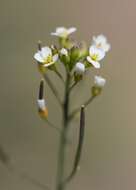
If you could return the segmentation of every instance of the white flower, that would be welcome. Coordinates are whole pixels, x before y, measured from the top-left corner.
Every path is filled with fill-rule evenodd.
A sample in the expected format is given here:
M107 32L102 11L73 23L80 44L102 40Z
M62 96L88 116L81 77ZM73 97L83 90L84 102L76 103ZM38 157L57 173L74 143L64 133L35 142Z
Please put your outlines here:
M62 27L57 27L55 32L54 32L50 34L56 36L63 38L67 38L68 36L69 35L77 30L75 27L68 28Z
M43 64L44 67L47 67L55 63L58 59L58 54L52 55L52 51L51 48L47 47L42 47L40 51L39 49L37 53L35 53L34 57L38 62Z
M93 39L93 45L95 45L97 47L102 49L106 52L108 52L109 51L111 47L109 43L108 44L107 39L104 35L100 34L102 35L94 36Z
M68 56L68 50L64 48L63 47L60 51L61 54L67 56Z
M94 82L97 87L103 87L105 85L106 81L107 80L100 76L95 76L94 78Z
M100 68L100 64L99 61L103 59L105 55L104 49L103 51L102 49L95 47L97 46L90 46L89 51L89 56L87 56L87 58L88 62L89 62L96 68Z
M85 65L83 63L79 62L77 62L75 66L74 70L76 73L81 75L84 74L85 70Z

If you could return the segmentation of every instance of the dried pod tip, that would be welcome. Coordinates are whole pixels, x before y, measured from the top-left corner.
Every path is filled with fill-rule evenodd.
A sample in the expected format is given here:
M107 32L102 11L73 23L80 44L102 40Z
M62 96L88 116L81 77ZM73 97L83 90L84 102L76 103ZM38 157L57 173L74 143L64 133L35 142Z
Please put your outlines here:
M39 39L38 44L38 49L40 52L42 48L41 45L42 43Z
M43 99L44 93L44 81L43 78L40 82L39 91L39 95L38 99L41 100Z

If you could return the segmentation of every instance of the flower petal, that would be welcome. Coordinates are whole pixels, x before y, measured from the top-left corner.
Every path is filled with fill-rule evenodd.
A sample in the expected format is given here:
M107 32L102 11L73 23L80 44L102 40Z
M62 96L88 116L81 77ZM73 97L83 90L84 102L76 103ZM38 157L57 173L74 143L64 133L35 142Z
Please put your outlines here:
M99 48L95 47L97 46L92 45L91 47L90 45L89 51L90 57L94 57L92 56L96 55L97 61L98 61L102 60L105 56L105 51L103 49Z
M55 32L52 32L51 35L54 36L59 36L59 34Z
M94 79L95 85L99 87L103 87L105 84L106 83L106 79L100 76L95 76Z
M41 53L43 57L44 58L49 57L47 56L52 55L52 52L51 47L50 49L47 45L46 47L42 47L41 52Z
M98 54L98 60L97 58L98 61L102 60L105 56L105 51L102 49L98 48L97 52Z
M48 67L54 64L53 60L52 62L48 63L49 64L44 64L43 67Z
M55 63L58 59L59 55L58 57L58 54L55 54L53 57L53 62Z
M77 74L83 75L85 71L85 65L83 63L79 62L77 62L74 69Z
M77 29L74 27L70 27L72 28L67 29L68 34L70 34L76 31Z
M107 44L103 45L103 49L106 53L107 52L111 49L111 45L109 43L105 43Z
M44 59L43 58L39 52L35 53L34 57L36 61L41 62L39 63L44 63Z
M64 48L63 47L60 51L61 54L67 56L68 56L68 50Z
M106 52L108 52L110 49L110 45L107 41L107 39L102 33L101 35L95 36L93 37L93 41L92 41L94 46L98 47L96 48L101 48L102 49Z
M92 60L90 56L87 56L87 61L93 65L96 69L99 69L100 67L100 63L96 61Z
M93 43L97 44L102 43L106 43L107 42L107 38L102 34L101 34L97 36L94 36L93 39Z

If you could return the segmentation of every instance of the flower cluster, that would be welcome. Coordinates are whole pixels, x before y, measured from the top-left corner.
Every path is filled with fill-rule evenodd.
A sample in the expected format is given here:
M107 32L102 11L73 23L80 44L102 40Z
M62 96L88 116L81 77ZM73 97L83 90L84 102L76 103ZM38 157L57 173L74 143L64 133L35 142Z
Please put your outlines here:
M50 34L53 36L57 36L59 43L59 47L53 45L49 46L46 46L42 47L40 41L38 44L38 50L34 55L34 57L38 64L38 66L42 74L45 75L46 71L50 70L55 71L58 75L62 77L57 68L59 64L63 64L65 67L66 71L70 74L74 84L76 84L81 80L82 80L84 75L88 69L93 67L96 69L100 69L102 64L101 63L107 53L110 49L111 47L107 40L107 38L103 35L93 36L89 47L88 48L85 42L78 43L71 39L70 36L73 33L77 30L75 27L68 28L62 27L57 27L55 31ZM94 79L94 85L92 88L92 95L95 96L99 95L103 86L105 85L106 80L100 76L95 76ZM46 107L45 106L40 100L38 104L40 108Z

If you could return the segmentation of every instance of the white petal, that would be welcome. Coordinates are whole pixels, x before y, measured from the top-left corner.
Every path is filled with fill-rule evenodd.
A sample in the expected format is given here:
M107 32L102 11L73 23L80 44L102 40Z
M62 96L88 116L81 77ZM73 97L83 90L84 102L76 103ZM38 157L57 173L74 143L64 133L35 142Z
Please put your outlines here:
M95 47L97 46L92 45L91 47L90 45L89 51L90 57L93 57L95 54L97 57L97 61L98 61L102 60L105 56L105 51L103 49L99 48Z
M35 53L34 57L36 61L41 62L39 63L44 63L44 59L43 58L39 52Z
M107 52L111 49L111 45L107 43L102 47L105 52Z
M38 108L41 110L45 110L46 108L46 104L44 99L38 99L37 102Z
M45 67L48 67L54 64L54 61L51 62L47 64L42 65Z
M95 36L93 38L93 42L97 44L102 43L106 43L107 42L107 38L102 34L101 35Z
M87 56L87 61L93 65L96 69L99 69L100 67L100 63L96 61L92 60L90 56Z
M105 85L106 81L107 80L100 76L95 76L94 79L95 85L99 87L103 87Z
M64 48L63 47L60 51L61 54L67 56L68 56L68 50Z
M59 34L55 32L52 32L51 35L55 36L59 36Z
M76 31L76 28L74 27L72 27L68 29L64 27L57 27L55 32L51 33L51 35L62 37L66 38L68 35Z
M98 56L98 60L97 58L98 61L102 60L105 56L105 51L102 49L98 48L97 52Z
M60 34L66 32L68 30L64 27L57 27L56 29L56 33Z
M74 69L77 74L81 74L82 75L85 71L85 65L83 63L79 62L77 63L76 64Z
M55 54L53 57L53 62L55 63L58 59L58 54Z
M50 48L46 46L47 47L42 47L41 52L41 53L43 57L44 58L49 57L47 56L52 55L52 51L51 48Z
M72 27L67 30L68 34L70 34L76 31L77 29L74 27Z
M97 47L97 48L101 48L102 49L106 52L108 52L110 49L110 45L107 41L107 38L102 34L95 37L94 35L93 40L93 45Z
M55 32L52 32L51 35L58 36L59 37L63 37L67 36L67 29L64 27L57 27Z
M94 56L92 55L97 54L97 50L96 46L92 45L91 47L90 45L89 52L90 56Z

